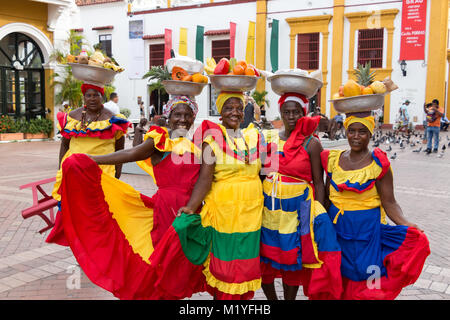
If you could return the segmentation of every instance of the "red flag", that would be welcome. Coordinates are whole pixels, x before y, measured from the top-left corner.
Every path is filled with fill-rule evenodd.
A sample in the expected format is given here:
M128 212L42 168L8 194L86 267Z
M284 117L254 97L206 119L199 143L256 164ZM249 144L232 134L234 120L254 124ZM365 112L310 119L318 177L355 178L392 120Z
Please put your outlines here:
M164 65L166 62L166 60L171 58L171 54L170 52L172 48L172 30L170 29L165 29L164 37L165 41L164 54Z
M236 23L230 22L230 58L234 58L235 56L235 45L236 27Z
M425 56L426 28L427 4L427 0L415 1L403 0L402 11L401 41L400 52L400 60L424 60Z

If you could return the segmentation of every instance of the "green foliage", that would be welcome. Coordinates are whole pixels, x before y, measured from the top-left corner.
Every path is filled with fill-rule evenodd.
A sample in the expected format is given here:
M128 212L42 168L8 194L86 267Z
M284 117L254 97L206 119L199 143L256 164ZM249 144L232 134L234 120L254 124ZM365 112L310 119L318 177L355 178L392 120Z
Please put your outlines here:
M355 75L357 79L357 83L364 86L369 86L375 79L375 77L376 71L370 71L371 67L371 63L369 60L364 66L358 63L357 65L357 69L354 70Z
M131 110L127 108L120 108L120 113L126 117L126 119L127 117L128 119L131 114Z
M171 74L169 72L166 66L152 66L150 70L142 77L142 79L146 79L147 78L150 80L156 79L160 81L167 80L172 80Z
M252 97L259 106L262 107L265 103L269 108L270 106L270 105L269 101L265 99L265 96L269 93L266 91L261 91L263 92L257 91L256 90L252 93Z
M105 93L104 98L107 100L105 101L109 101L110 95L111 93L115 92L115 88L116 89L113 85L109 84L107 85L105 85L104 90Z
M27 133L35 134L42 133L46 133L48 136L53 130L53 120L44 118L40 119L36 118L37 119L31 119L30 121L26 122L25 123L24 127L22 132Z
M83 95L81 91L81 86L83 82L73 77L72 72L70 66L66 66L61 74L55 72L50 78L50 87L56 91L55 100L55 104L61 104L65 101L68 101L69 105L74 109L81 107L83 104Z

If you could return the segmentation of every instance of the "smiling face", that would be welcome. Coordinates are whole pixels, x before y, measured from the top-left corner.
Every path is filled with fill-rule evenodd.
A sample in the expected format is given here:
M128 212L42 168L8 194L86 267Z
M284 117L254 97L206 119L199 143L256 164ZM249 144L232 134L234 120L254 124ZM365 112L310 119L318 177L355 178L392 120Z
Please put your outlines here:
M238 98L232 97L227 100L224 104L221 111L222 121L222 125L226 128L235 130L239 128L240 124L243 120L244 114L244 106L242 101Z
M180 102L171 112L168 121L170 130L174 130L183 129L187 131L190 129L193 124L195 119L193 110L186 104Z
M304 116L302 107L301 106L298 102L292 101L288 101L284 103L283 103L280 110L282 120L286 131L290 131L294 130L298 119L299 119Z
M352 151L359 152L363 151L368 148L369 142L370 142L371 134L368 128L361 123L356 122L350 125L347 130L347 137L349 145Z
M102 102L103 98L100 92L97 91L93 89L89 89L85 91L84 97L85 105L89 110L94 112L100 110L102 107Z

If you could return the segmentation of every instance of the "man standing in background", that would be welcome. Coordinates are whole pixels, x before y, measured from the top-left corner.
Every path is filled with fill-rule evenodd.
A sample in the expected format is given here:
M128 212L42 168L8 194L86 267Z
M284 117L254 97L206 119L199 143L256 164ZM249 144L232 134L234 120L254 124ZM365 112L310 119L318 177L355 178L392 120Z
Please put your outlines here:
M432 148L432 141L434 138L434 143L433 152L436 153L438 152L439 140L440 125L440 121L444 111L442 107L439 107L439 101L436 99L434 99L429 107L424 103L424 110L426 114L427 124L427 148L426 153L430 155Z
M109 101L108 102L104 104L104 107L111 111L115 114L119 114L120 113L120 109L118 105L117 104L119 99L117 93L113 92L110 95Z

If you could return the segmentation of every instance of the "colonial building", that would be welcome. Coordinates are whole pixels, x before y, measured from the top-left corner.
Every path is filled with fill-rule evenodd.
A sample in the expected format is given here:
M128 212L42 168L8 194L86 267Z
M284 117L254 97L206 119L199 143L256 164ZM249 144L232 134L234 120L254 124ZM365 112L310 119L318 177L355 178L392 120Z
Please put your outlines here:
M139 119L138 99L142 99L146 105L157 105L166 98L154 91L150 94L148 81L140 79L152 65L163 65L168 47L194 58L201 56L204 63L208 57L220 58L233 56L239 59L251 60L258 68L270 71L292 68L322 71L324 85L313 101L328 117L336 114L329 100L348 79L354 77L353 72L357 64L370 61L377 79L392 78L400 88L385 98L384 119L385 124L392 124L402 103L407 99L411 101L410 108L411 121L421 125L424 118L422 104L437 98L448 114L448 90L450 53L448 45L449 0L407 0L387 1L341 0L221 0L75 0L79 10L71 15L64 24L67 29L75 30L91 44L100 43L105 51L116 59L127 70L117 76L114 85L119 95L119 105L133 110L131 118ZM43 63L41 67L45 72L46 58L51 49L52 35L47 26L50 16L50 4L67 1L29 1L21 0L8 9L10 19L17 19L15 11L32 15L20 24L39 24L34 27L40 32L21 32L35 41L42 51ZM197 99L200 107L197 122L206 119L218 119L214 104L215 91L209 85ZM270 106L267 110L267 117L271 120L278 116L277 97L272 91L268 81L261 80L256 90L267 90ZM15 10L23 2L31 3L37 9ZM2 62L2 82L7 81L6 68ZM2 98L2 110L19 110L5 107L6 98ZM2 25L12 22L0 15ZM6 37L2 27L0 31L0 39ZM7 70L13 70L14 66L12 60ZM50 106L50 97L46 97L45 104ZM14 68L17 78L22 73Z
M50 62L50 57L54 49L55 31L62 12L73 4L72 0L16 0L12 1L1 1L0 6L0 114L12 116L16 118L24 117L28 120L38 117L54 117L54 93L49 84L48 79L52 75L54 67Z

